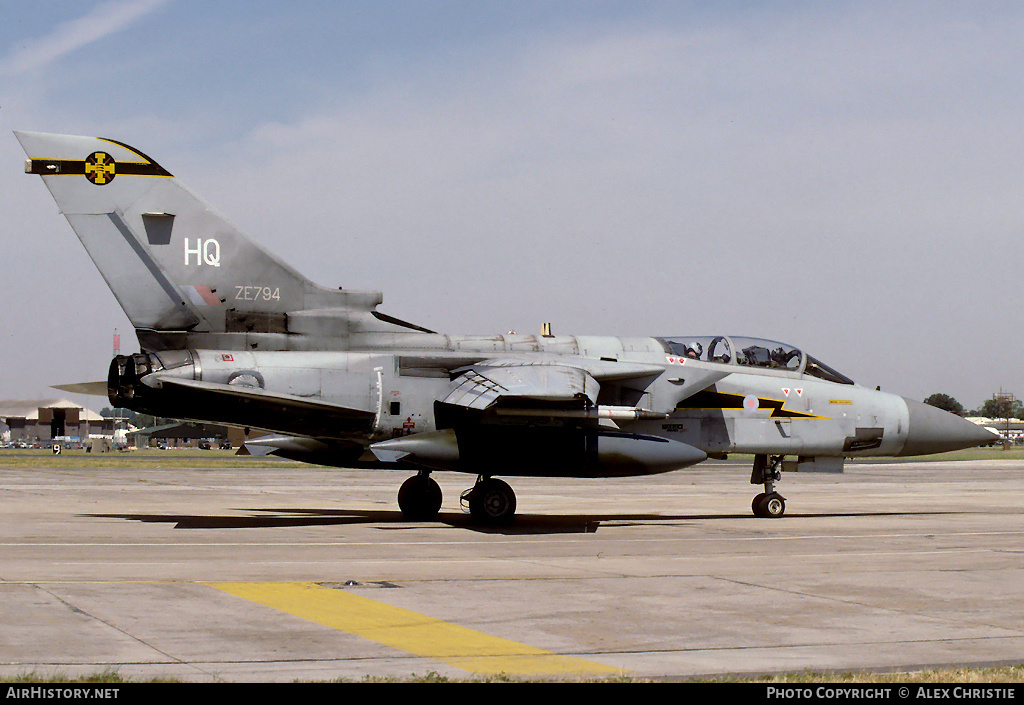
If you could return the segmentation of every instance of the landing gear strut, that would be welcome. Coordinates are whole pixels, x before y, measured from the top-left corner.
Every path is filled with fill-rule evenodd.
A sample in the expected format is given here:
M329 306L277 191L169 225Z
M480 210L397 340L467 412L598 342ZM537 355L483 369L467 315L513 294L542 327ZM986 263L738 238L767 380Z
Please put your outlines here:
M398 503L404 517L409 520L418 521L433 520L437 515L442 503L442 493L440 487L429 475L429 471L421 471L416 475L403 482L398 494Z
M751 506L755 516L765 518L782 517L785 512L785 498L775 491L775 483L781 480L781 464L784 456L768 456L764 454L759 454L755 456L750 483L755 484L763 484L765 492L758 494L753 500Z
M516 500L515 493L509 485L501 480L480 476L473 488L465 491L461 497L462 505L467 505L473 519L482 524L494 526L505 526L511 524L514 518L516 507Z

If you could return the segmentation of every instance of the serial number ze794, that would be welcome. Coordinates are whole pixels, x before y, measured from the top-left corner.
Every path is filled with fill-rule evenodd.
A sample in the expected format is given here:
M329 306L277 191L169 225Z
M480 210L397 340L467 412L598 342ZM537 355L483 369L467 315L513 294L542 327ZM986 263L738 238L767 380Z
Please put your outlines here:
M235 291L234 300L243 301L279 301L281 297L279 287L235 285Z

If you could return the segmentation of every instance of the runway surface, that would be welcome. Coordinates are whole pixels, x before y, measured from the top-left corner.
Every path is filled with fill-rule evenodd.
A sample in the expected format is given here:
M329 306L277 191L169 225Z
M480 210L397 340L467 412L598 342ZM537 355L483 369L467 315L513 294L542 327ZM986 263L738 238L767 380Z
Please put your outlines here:
M78 675L112 670L131 678L171 677L189 681L280 681L440 674L459 679L498 673L548 678L683 678L707 675L1024 663L1024 462L987 461L847 465L845 475L785 475L779 489L788 498L785 518L757 520L750 511L749 467L725 461L657 477L605 480L513 479L521 514L513 528L487 531L474 528L457 500L473 477L435 474L446 495L439 522L405 523L397 511L396 494L405 473L293 468L0 468L0 672Z

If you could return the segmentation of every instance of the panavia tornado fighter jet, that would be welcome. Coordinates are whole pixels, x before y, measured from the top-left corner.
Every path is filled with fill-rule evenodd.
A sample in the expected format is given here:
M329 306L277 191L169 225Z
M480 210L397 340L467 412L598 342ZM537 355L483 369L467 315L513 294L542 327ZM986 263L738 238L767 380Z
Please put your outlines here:
M676 470L731 453L753 454L751 484L764 486L751 503L757 517L778 517L785 513L785 501L775 488L783 470L841 472L845 458L931 454L989 443L993 434L948 412L860 385L790 344L733 336L595 337L549 335L445 335L379 312L380 292L331 289L314 284L240 232L147 155L121 142L99 138L16 132L28 158L25 172L40 175L135 328L141 352L115 357L109 368L107 391L112 405L154 415L232 425L268 433L244 444L247 451L342 467L406 468L411 474L398 491L398 506L409 520L432 520L442 505L441 489L430 476L433 471L456 471L478 476L461 498L477 522L495 525L511 522L517 509L515 493L499 476L582 478L639 476Z

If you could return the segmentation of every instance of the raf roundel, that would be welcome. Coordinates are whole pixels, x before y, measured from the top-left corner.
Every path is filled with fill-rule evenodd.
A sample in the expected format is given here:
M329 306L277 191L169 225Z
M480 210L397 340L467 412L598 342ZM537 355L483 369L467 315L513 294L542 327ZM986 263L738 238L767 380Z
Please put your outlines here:
M116 176L116 161L108 154L100 150L89 155L85 160L84 170L86 178L92 183L96 185L105 185L111 182Z

